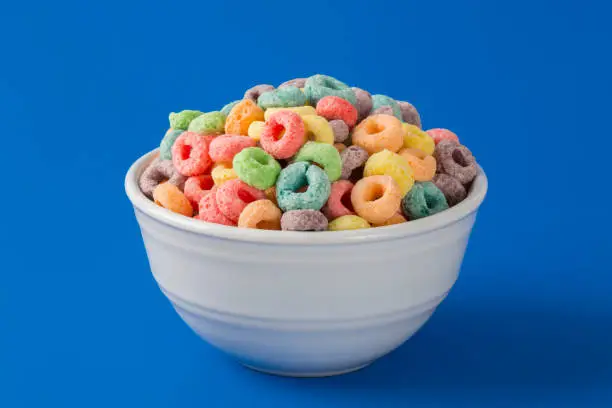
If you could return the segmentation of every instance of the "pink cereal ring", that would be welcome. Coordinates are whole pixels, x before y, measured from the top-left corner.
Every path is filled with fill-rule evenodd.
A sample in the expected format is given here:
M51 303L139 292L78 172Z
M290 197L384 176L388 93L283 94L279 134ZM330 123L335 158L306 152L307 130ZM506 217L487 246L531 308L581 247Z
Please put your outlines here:
M353 183L347 180L339 180L332 183L330 195L326 204L322 209L323 214L330 220L332 220L345 215L355 215L351 201L351 192L353 188Z
M177 138L172 147L172 158L174 166L178 172L186 176L193 176L202 174L206 172L212 163L209 153L210 138L193 132L185 132Z
M436 128L425 131L434 141L436 145L443 140L451 140L459 143L459 139L457 135L453 132L447 129L439 128Z
M212 140L210 144L209 151L210 158L216 163L223 162L231 163L235 155L245 148L250 147L256 147L256 141L248 136L232 135L226 134L217 137Z
M216 191L216 201L219 211L226 217L234 222L237 222L241 213L249 203L266 198L264 191L255 188L238 179L231 179L222 184Z
M333 120L343 120L350 129L356 124L358 116L357 110L351 103L344 99L339 97L330 95L331 96L326 96L319 100L316 106L317 115L324 117L330 121Z
M207 194L214 186L214 181L210 175L199 175L190 177L186 180L184 188L184 194L190 202L195 209L199 208L199 203L205 194Z
M260 144L264 150L277 159L286 159L296 154L305 140L305 126L299 114L288 110L282 110L272 114L268 119L263 127L260 138Z
M199 203L199 213L195 218L207 222L230 226L236 226L236 223L231 220L223 215L220 211L217 205L216 198L217 189L213 188L208 194L204 194L202 198Z

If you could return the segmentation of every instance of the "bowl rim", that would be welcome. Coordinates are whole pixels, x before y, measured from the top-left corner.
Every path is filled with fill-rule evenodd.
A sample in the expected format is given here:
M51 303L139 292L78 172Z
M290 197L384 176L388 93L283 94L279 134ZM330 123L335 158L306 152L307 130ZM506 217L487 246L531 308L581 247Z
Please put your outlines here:
M467 197L460 203L446 210L434 215L405 223L382 227L345 231L302 232L296 231L275 231L240 228L205 222L180 215L167 210L157 205L143 194L139 187L138 180L144 169L151 161L157 157L159 149L154 149L137 159L130 167L125 177L125 191L134 208L159 222L180 230L206 236L235 241L258 243L294 245L327 245L357 243L367 241L377 241L404 238L425 233L450 226L477 211L485 197L488 187L488 180L483 170L479 165L479 173L473 182Z

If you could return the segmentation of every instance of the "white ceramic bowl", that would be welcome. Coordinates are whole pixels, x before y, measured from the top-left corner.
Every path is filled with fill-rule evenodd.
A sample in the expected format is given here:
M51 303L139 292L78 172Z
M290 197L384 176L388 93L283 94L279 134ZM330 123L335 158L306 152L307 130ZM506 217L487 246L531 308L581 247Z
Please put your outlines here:
M363 367L398 347L414 334L430 317L456 281L478 209L486 194L488 180L481 170L465 200L451 209L427 218L387 227L341 232L289 232L243 229L206 223L175 214L154 204L139 191L137 179L156 154L154 150L137 160L128 171L125 182L126 192L134 207L154 278L183 320L204 340L252 368L269 373L293 376L326 376L349 372Z

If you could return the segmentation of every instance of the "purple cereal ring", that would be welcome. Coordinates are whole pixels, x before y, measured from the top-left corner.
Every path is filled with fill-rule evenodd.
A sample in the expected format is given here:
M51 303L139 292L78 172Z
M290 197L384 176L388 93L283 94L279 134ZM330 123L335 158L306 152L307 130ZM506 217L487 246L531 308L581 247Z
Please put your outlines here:
M354 92L356 99L356 107L359 115L358 116L359 119L362 119L369 115L373 105L372 100L371 94L368 92L359 88L353 87L352 89Z
M418 112L415 107L411 104L407 102L403 101L397 101L401 111L403 121L410 124L417 126L418 128L422 128L420 116Z
M453 141L449 140L443 140L435 146L434 156L437 162L437 173L442 174L446 174L458 180L461 184L465 185L471 182L476 176L478 172L476 161L471 152L468 148Z
M304 210L291 210L284 213L281 218L281 229L288 231L323 231L327 230L328 224L328 220L322 212L315 210L308 209Z
M307 78L296 78L291 80L290 80L283 83L278 86L278 88L281 88L289 86L294 86L298 88L304 88Z
M364 165L367 160L369 156L366 150L356 145L352 145L343 150L340 154L341 159L342 163L341 179L349 179L354 170Z
M333 131L334 135L334 143L341 143L345 141L348 137L349 133L349 129L346 123L342 120L337 119L329 121L329 125L330 125Z
M139 180L139 186L142 192L148 197L152 199L153 195L153 190L161 183L166 181L176 186L182 191L187 177L183 176L175 169L171 160L161 160L157 157L143 172Z
M260 95L266 92L272 91L275 89L274 86L267 84L262 84L253 87L247 90L244 95L243 99L249 99L255 102L257 102L258 99Z
M456 179L452 177L447 174L436 174L432 180L432 181L444 195L448 203L451 207L457 204L462 201L466 198L467 194L466 188Z
M394 116L393 109L391 106L386 105L378 108L371 112L368 116L370 116L380 114L384 114Z

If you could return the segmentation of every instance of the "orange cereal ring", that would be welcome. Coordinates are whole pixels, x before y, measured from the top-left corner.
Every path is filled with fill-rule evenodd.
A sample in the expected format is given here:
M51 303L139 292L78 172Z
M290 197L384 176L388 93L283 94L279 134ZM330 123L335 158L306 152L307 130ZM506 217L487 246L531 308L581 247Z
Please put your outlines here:
M403 145L404 141L404 132L401 121L392 115L378 114L367 117L354 128L352 135L352 144L364 148L370 155L386 149L396 153Z
M153 198L155 203L173 212L181 214L189 217L193 217L193 209L189 201L183 193L175 185L165 182L158 185L153 192Z
M227 134L242 135L247 136L249 127L253 121L264 121L264 111L253 101L249 99L244 99L233 107L226 119L225 126L225 133Z
M382 224L393 216L399 211L402 197L400 189L392 177L384 175L367 176L360 180L355 184L351 193L351 200L354 210L360 217L373 224Z
M238 221L238 227L247 228L273 230L281 230L281 224L280 222L282 214L280 209L270 200L265 199L251 202L241 211Z
M334 146L338 151L339 153L346 149L348 147L345 144L341 143L335 143Z
M407 222L406 218L400 213L396 213L390 218L384 222L380 224L375 224L371 226L375 227L379 227L393 225Z
M428 155L420 149L410 148L403 148L397 153L401 156L406 159L408 163L414 172L414 180L420 182L432 180L436 172L436 159L432 156Z
M272 186L263 191L267 199L271 201L276 205L279 205L277 204L276 195L276 187L274 186Z

